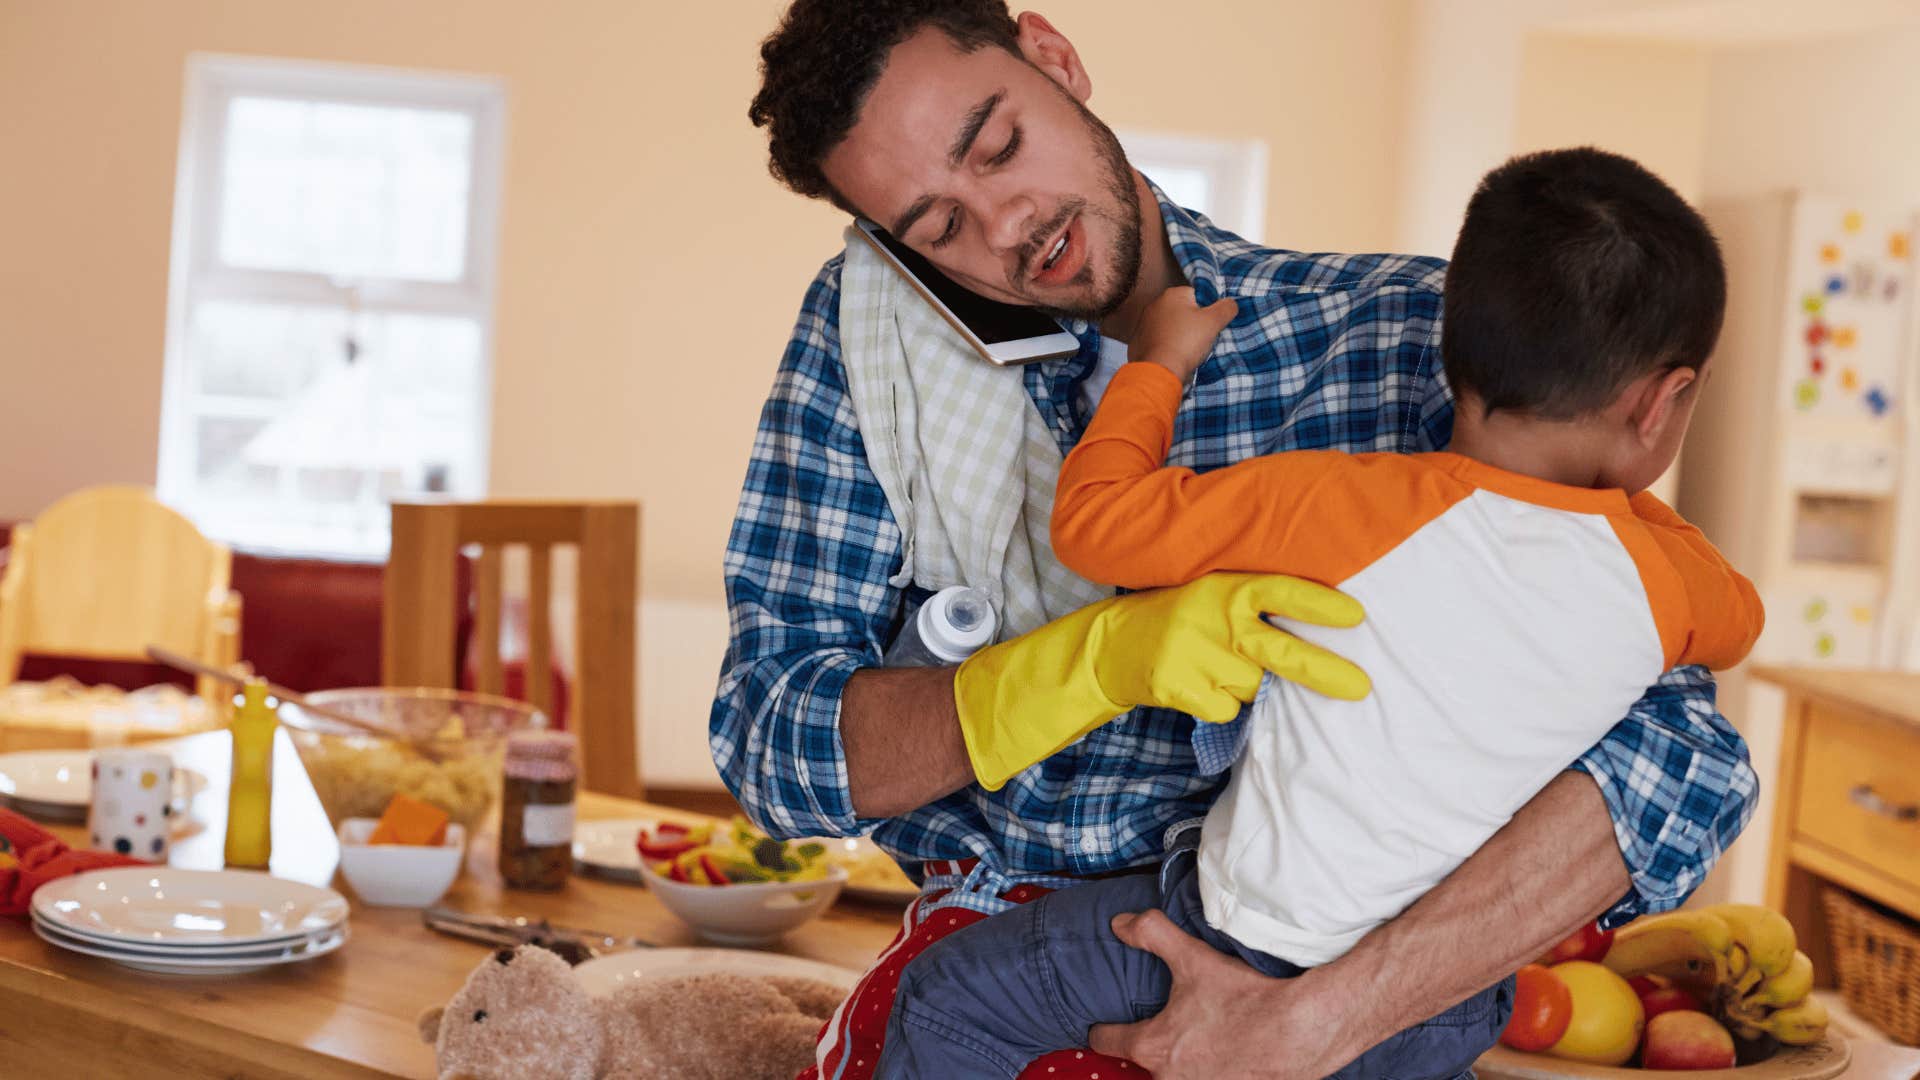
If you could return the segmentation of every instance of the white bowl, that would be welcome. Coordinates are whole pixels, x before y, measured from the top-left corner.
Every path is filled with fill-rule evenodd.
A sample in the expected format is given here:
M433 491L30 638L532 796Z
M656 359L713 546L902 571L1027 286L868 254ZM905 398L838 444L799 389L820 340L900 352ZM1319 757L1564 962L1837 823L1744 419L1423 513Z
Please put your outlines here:
M811 920L832 905L847 880L844 868L830 865L827 878L809 881L733 883L721 886L680 883L661 876L643 859L638 870L646 884L669 910L694 927L701 936L721 944L750 945L769 942Z
M441 898L457 877L464 857L466 834L463 825L450 822L444 842L437 846L386 844L373 845L366 842L379 822L371 818L349 818L342 821L338 831L341 872L362 903L384 907L426 907Z

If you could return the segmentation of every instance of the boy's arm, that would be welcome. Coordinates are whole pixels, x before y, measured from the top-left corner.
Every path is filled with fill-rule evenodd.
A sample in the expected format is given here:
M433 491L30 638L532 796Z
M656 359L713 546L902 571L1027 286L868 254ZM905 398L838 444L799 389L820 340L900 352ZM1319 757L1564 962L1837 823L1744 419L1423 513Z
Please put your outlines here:
M1671 666L1698 665L1718 670L1734 666L1746 657L1764 627L1764 609L1752 582L1735 570L1703 534L1651 493L1641 492L1630 499L1635 514L1646 526L1672 571L1675 595L1652 595Z
M1255 458L1201 476L1187 468L1161 467L1169 448L1183 388L1177 376L1155 363L1127 363L1114 377L1088 430L1062 467L1051 523L1051 542L1064 565L1093 580L1135 589L1182 583L1219 569L1298 574L1327 582L1328 574L1295 546L1289 528L1314 489L1355 459L1333 451L1305 451Z

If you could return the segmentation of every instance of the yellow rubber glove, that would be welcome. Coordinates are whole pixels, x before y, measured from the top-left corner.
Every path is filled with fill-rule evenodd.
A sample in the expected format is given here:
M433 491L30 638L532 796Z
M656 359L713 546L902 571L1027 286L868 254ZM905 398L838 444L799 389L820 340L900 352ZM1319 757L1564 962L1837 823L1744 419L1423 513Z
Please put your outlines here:
M1091 730L1138 706L1171 708L1210 722L1230 722L1256 694L1264 671L1337 699L1358 700L1370 692L1370 680L1357 666L1266 623L1263 613L1334 628L1355 626L1365 617L1361 605L1338 591L1292 577L1217 572L1183 586L1115 597L1089 606L1021 636L977 652L958 668L954 689L961 728L978 782L997 791L1015 774L1081 738Z

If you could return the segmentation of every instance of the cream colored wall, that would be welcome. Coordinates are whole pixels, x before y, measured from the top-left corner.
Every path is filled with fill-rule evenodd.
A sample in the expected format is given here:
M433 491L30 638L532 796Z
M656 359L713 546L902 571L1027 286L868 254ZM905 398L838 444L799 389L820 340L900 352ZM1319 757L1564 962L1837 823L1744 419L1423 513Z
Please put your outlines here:
M257 0L0 1L0 388L0 518L28 516L64 492L90 483L154 481L174 172L186 58L197 51L337 61L503 76L508 86L508 126L495 351L491 487L496 495L635 497L643 500L642 753L655 783L711 780L704 738L707 706L725 638L718 565L759 407L808 279L838 244L839 214L781 191L764 173L764 141L743 115L757 79L755 46L773 24L780 0L693 4L592 0L536 5L510 0ZM1094 79L1093 108L1113 124L1130 128L1265 137L1272 147L1269 235L1298 248L1370 249L1392 245L1399 178L1407 1L1222 0L1188 6L1177 29L1157 0L1062 0L1042 8L1080 47Z
M1724 200L1796 188L1836 196L1920 204L1920 94L1915 93L1914 64L1920 53L1920 28L1887 28L1848 39L1719 51L1713 59L1702 181L1706 198ZM1770 836L1775 808L1772 789L1779 762L1783 700L1778 691L1743 677L1729 680L1723 704L1746 737L1761 780L1761 799L1745 840L1736 846L1702 892L1744 901L1764 896L1766 843L1752 838ZM1911 611L1914 596L1895 600Z
M1512 147L1515 153L1590 144L1634 158L1692 201L1700 199L1708 105L1709 53L1697 47L1632 40L1612 40L1545 31L1528 37L1524 52Z

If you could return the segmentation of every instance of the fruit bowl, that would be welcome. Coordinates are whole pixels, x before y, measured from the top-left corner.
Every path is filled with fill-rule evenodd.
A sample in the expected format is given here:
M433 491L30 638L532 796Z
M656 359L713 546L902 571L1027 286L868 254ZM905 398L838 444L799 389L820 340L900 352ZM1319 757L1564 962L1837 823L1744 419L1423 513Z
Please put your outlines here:
M691 925L702 936L720 944L751 945L769 942L813 919L834 903L847 879L847 871L839 865L830 865L824 878L800 881L731 883L725 885L691 884L668 880L642 858L638 870L646 885L670 911Z
M1844 1037L1830 1029L1821 1042L1802 1047L1784 1046L1765 1061L1730 1069L1682 1071L1600 1066L1496 1046L1475 1063L1476 1074L1484 1080L1824 1080L1841 1075L1851 1060L1851 1050Z
M491 811L500 796L505 743L508 732L546 725L545 715L531 705L495 696L451 690L403 688L358 688L326 691L307 695L315 705L342 712L394 733L391 738L365 733L286 703L280 709L291 714L286 729L324 809L336 830L346 818L379 817L396 792L436 805L471 835L477 822Z

